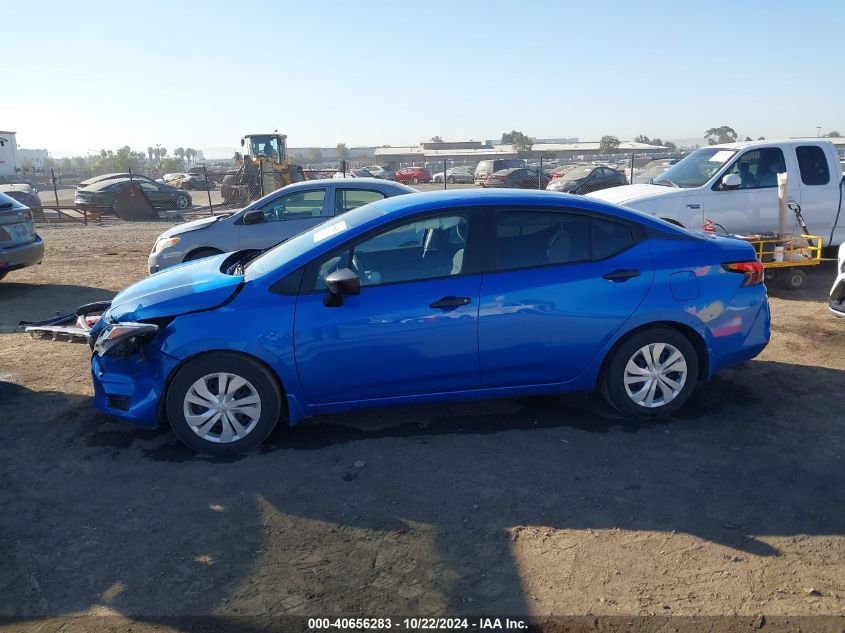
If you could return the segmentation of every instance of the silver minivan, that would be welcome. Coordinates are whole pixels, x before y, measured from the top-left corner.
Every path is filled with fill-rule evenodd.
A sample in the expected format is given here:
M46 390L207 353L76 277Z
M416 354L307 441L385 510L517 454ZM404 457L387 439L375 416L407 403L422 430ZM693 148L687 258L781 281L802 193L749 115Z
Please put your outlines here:
M44 244L42 239L36 234L32 214L29 208L4 193L0 193L0 279L4 278L10 271L41 263L44 253Z
M181 224L160 234L147 261L150 274L177 264L223 253L247 249L263 249L271 247L330 218L355 208L384 198L418 191L401 183L373 178L348 178L305 181L289 185L271 193L232 214L222 214Z

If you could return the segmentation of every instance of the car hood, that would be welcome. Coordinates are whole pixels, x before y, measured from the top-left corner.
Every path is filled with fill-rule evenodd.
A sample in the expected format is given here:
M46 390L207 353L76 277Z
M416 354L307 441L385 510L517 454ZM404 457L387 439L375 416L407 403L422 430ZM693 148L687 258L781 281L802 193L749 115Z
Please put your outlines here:
M224 303L236 293L243 282L243 276L228 275L220 270L222 262L230 255L223 254L172 267L148 277L125 289L114 298L107 316L114 321L134 321L176 316L185 313L211 309Z
M665 196L672 193L684 192L686 190L664 186L648 184L635 184L633 185L626 185L608 188L589 193L586 197L591 197L606 201L611 203L623 205L634 200L640 200Z
M159 238L166 238L209 227L221 219L221 216L214 216L191 221L183 223L169 229L161 234Z

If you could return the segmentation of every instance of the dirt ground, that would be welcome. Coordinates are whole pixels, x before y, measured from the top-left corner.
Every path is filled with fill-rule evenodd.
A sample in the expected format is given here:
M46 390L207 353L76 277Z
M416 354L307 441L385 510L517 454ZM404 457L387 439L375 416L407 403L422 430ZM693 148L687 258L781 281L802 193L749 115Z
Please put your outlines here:
M808 288L797 292L772 289L773 340L759 358L704 385L674 420L649 425L617 418L594 397L535 398L423 407L320 418L289 434L278 430L258 453L225 460L195 457L166 430L141 430L93 411L86 346L35 341L15 331L19 318L44 318L86 302L105 299L143 275L152 241L168 224L114 224L107 226L40 228L48 249L43 265L10 274L0 287L0 616L32 617L116 613L136 619L166 615L276 616L289 614L341 616L499 614L548 615L845 616L845 323L830 316L824 301L835 272L831 264L810 271Z

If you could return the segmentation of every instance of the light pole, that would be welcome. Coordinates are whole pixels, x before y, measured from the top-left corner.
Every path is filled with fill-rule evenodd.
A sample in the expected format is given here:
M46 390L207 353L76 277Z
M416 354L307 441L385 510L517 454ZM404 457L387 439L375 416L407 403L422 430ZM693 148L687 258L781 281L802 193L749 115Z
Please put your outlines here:
M816 126L817 128L817 138L820 138L820 132L821 126Z

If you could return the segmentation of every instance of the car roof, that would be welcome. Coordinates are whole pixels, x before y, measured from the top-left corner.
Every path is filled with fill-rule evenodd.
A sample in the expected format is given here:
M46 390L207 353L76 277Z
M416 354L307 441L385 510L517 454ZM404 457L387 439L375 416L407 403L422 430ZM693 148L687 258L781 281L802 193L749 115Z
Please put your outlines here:
M410 195L387 198L371 203L375 207L384 213L397 217L402 217L420 212L477 206L491 206L496 205L538 207L558 207L579 210L592 211L654 227L665 232L667 228L666 223L642 212L605 202L594 198L543 190L501 189L449 189L430 192L420 192Z
M97 191L116 184L130 182L130 177L124 177L122 178L115 178L99 181L81 188L90 191ZM149 182L148 179L144 179L145 182ZM133 180L137 180L133 175ZM161 182L156 184L161 186Z
M31 187L27 184L20 183L18 184L0 184L0 192L18 192L29 193Z
M387 189L401 190L409 192L417 192L417 190L398 182L369 177L357 178L331 178L308 180L290 184L272 193L276 193L283 191L286 193L296 191L300 189L309 189L315 187L336 186L334 187L372 189L373 187Z

